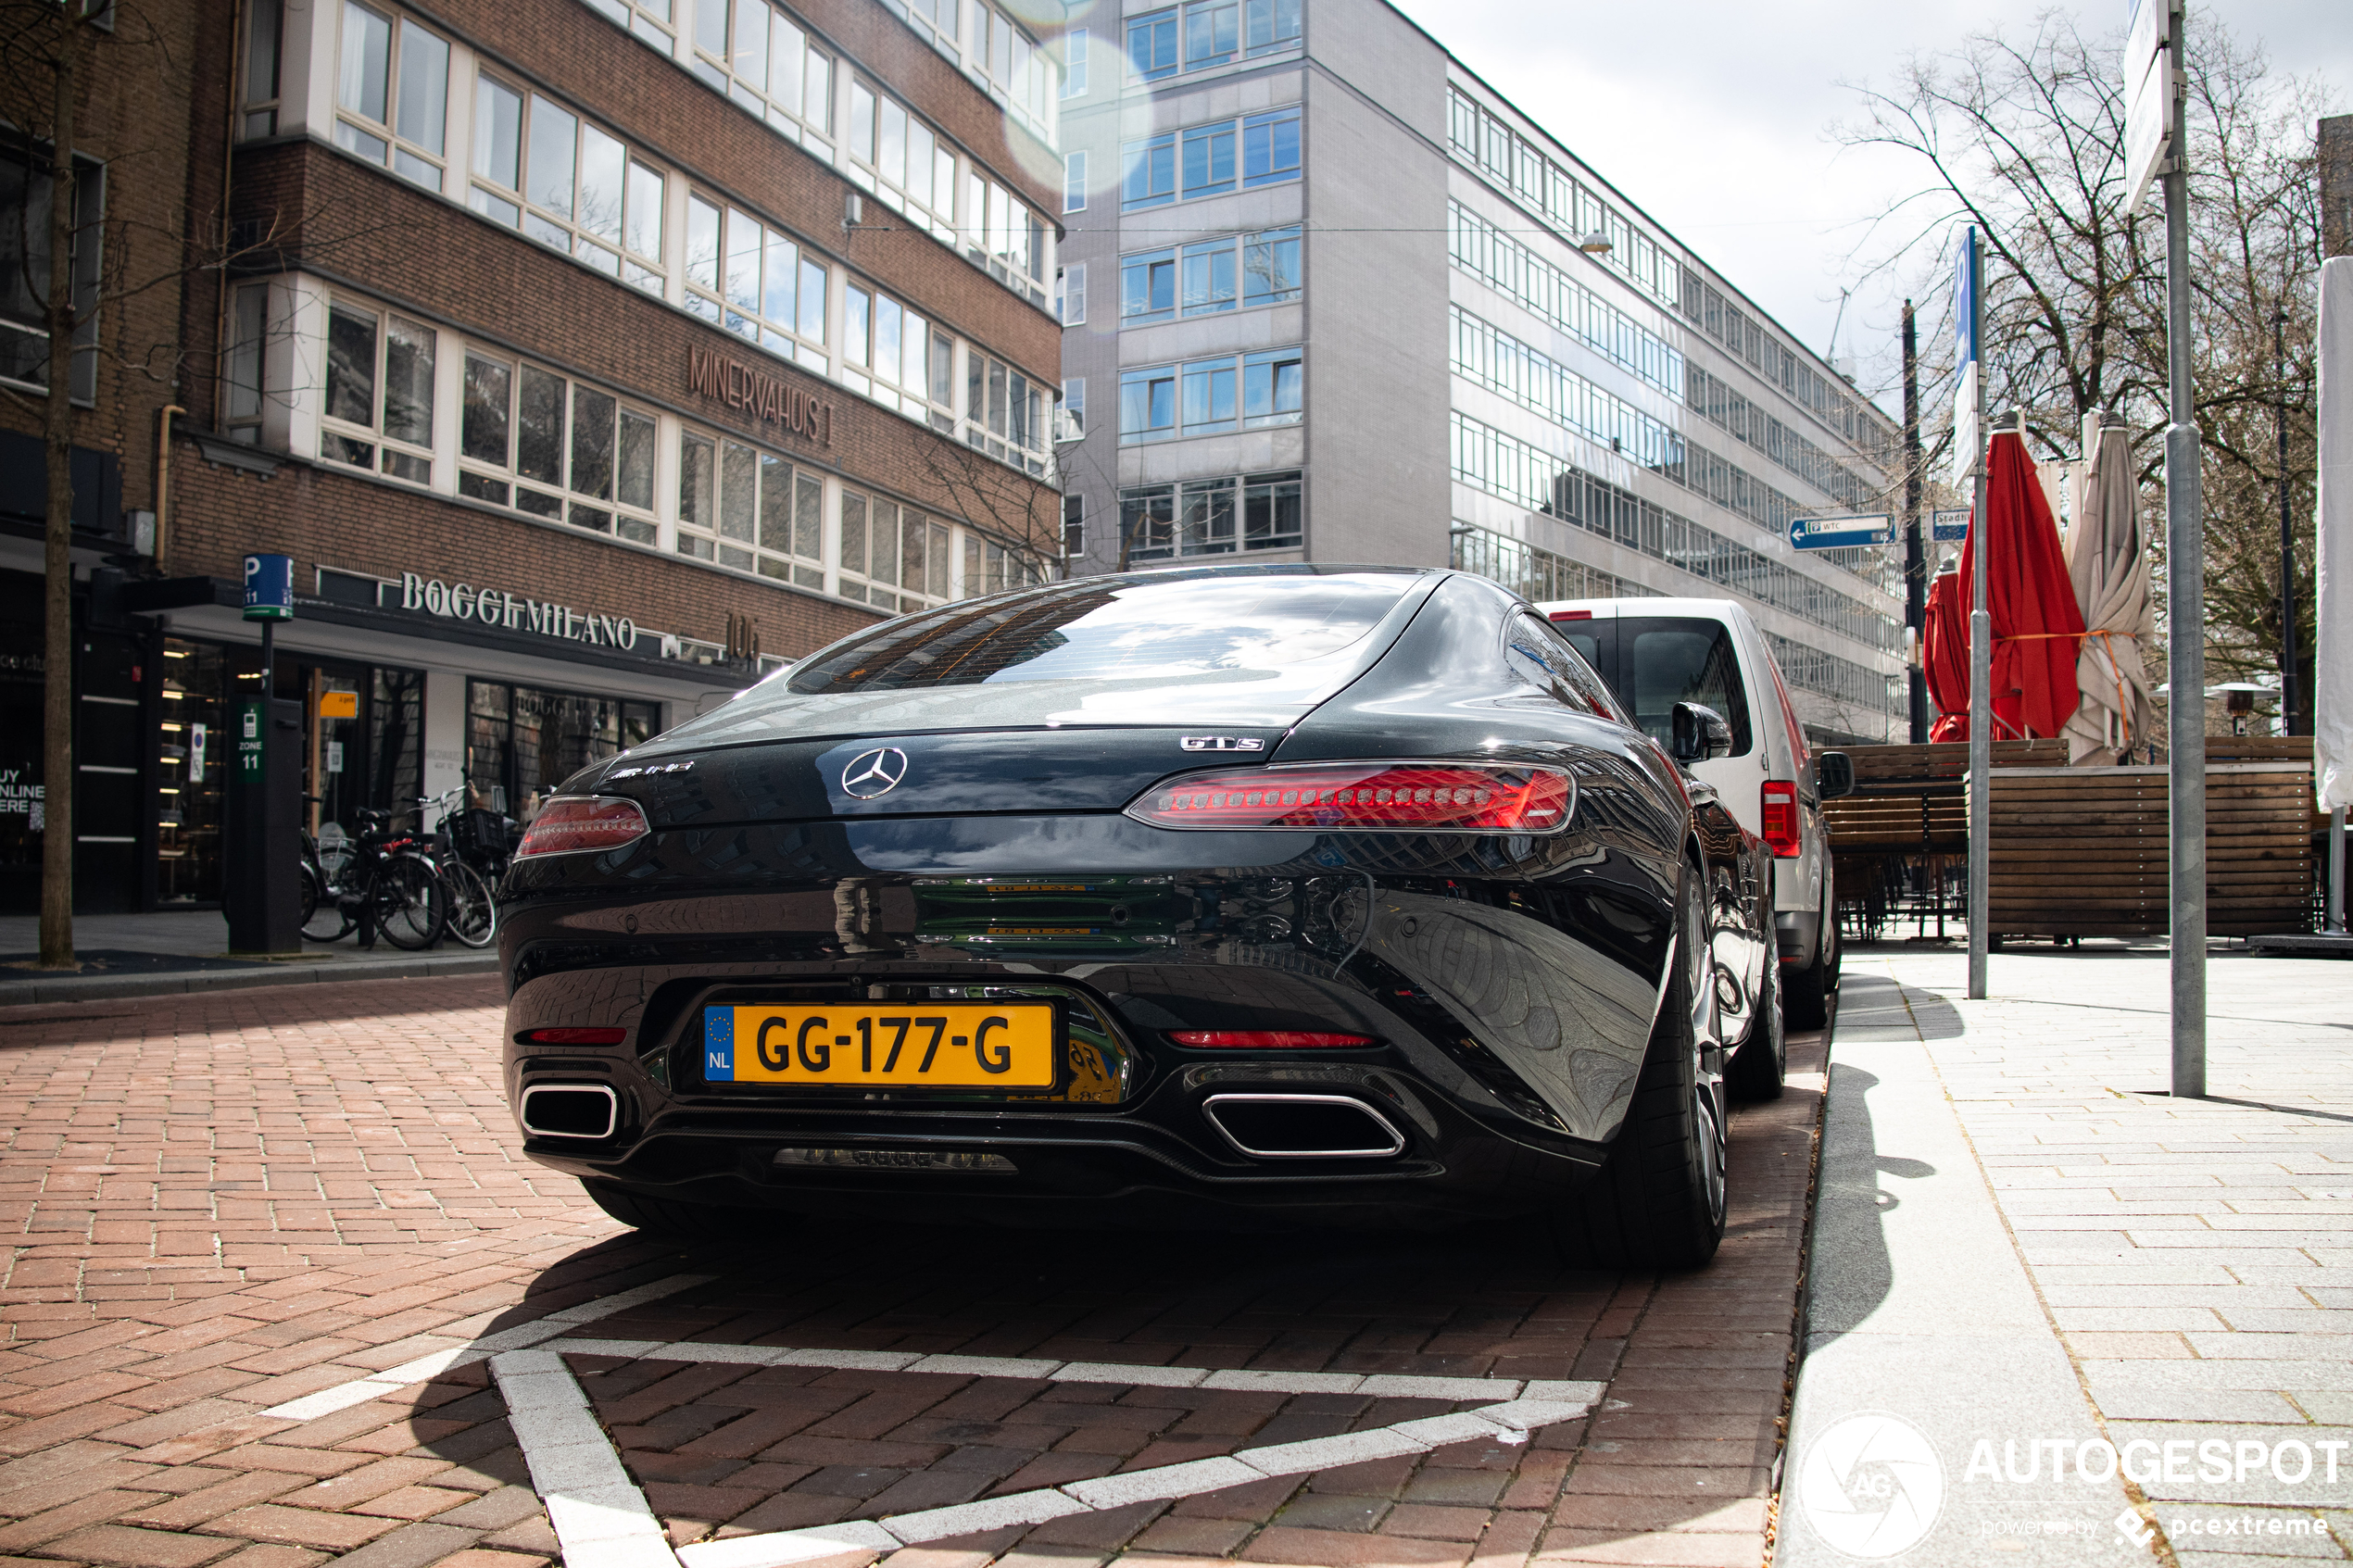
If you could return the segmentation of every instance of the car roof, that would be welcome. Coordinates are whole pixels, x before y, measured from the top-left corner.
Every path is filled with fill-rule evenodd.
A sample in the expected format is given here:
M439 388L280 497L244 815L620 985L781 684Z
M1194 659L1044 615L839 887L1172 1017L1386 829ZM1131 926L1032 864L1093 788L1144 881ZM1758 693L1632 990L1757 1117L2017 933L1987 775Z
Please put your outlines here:
M1734 600L1726 598L1653 597L1645 596L1537 601L1535 608L1548 615L1567 610L1584 611L1594 619L1614 619L1623 616L1688 616L1727 621L1748 618L1746 610Z

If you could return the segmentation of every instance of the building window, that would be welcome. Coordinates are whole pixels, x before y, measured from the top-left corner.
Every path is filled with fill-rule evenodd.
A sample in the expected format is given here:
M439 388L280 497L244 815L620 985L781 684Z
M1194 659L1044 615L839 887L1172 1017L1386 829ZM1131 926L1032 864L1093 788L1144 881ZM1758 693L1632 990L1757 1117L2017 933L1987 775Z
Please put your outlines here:
M1140 141L1126 143L1123 148L1123 207L1129 209L1167 204L1176 200L1176 135L1173 131Z
M953 403L944 395L934 399L929 370L937 343L939 353L952 352L950 339L896 299L856 283L846 285L843 338L844 383L851 388L919 420L928 420L944 433L953 428Z
M1083 437L1085 426L1086 398L1086 382L1084 378L1071 378L1063 382L1062 411L1066 426L1059 439L1076 440Z
M434 330L395 315L387 315L338 300L329 309L324 416L320 452L321 458L374 470L417 484L430 483L435 345Z
M822 160L833 162L833 57L810 44L797 23L760 0L699 0L696 6L696 48L690 69L710 85Z
M1300 350L1292 348L1251 354L1243 358L1243 413L1246 429L1298 423L1303 410L1303 372Z
M1195 0L1185 7L1185 68L1189 70L1226 63L1235 57L1239 43L1239 0Z
M1127 257L1122 260L1122 323L1138 324L1172 319L1175 309L1177 275L1176 251L1171 248Z
M281 92L280 82L283 0L250 0L247 11L247 47L244 65L243 136L249 140L276 134Z
M929 226L941 240L953 245L956 160L926 123L887 95L854 79L850 87L851 109L848 145L852 177L876 193L885 204L913 218L920 226Z
M687 308L781 356L793 358L821 375L831 371L825 350L828 274L824 265L803 256L791 237L732 207L725 208L697 192L688 198L686 267Z
M1062 324L1068 326L1085 324L1087 309L1087 263L1078 263L1062 270L1058 274L1056 310Z
M910 15L930 32L934 46L951 58L956 57L960 22L961 0L907 0L907 8Z
M1077 213L1086 209L1088 194L1088 155L1083 149L1066 154L1063 201L1064 214Z
M344 0L334 142L343 148L437 193L444 189L443 164L449 56L448 44L405 18L396 19L353 0Z
M682 434L676 551L681 554L821 591L824 587L824 496L822 478L778 457L738 441L687 430Z
M673 0L587 0L588 4L617 24L626 29L667 56L674 53L674 22Z
M963 533L963 596L969 598L1032 585L1042 580L1041 564L1024 552L1013 551L968 531Z
M1129 444L1298 423L1303 412L1303 374L1301 350L1294 347L1125 371L1122 378L1120 442Z
M1301 472L1290 471L1125 489L1121 494L1122 565L1175 558L1300 547L1303 537L1303 486Z
M224 370L224 427L233 438L249 445L259 442L263 397L264 351L266 345L268 288L265 283L238 286L232 295L229 324L229 346Z
M885 498L845 489L842 494L839 595L893 611L912 610L948 598L949 531L946 526Z
M1245 0L1244 43L1249 53L1254 55L1298 44L1302 36L1302 0Z
M995 182L975 171L968 177L964 225L967 258L1042 306L1045 302L1041 270L1046 261L1045 232L1042 220Z
M528 816L573 772L648 741L661 728L660 705L469 680L466 776L492 809Z
M1302 229L1298 226L1252 233L1244 238L1242 269L1245 307L1290 303L1301 297L1302 272Z
M1176 434L1177 371L1174 366L1125 371L1122 376L1119 440L1124 445L1170 438Z
M1243 119L1243 184L1249 188L1299 178L1301 169L1301 111L1294 107L1251 116Z
M46 148L0 143L0 379L38 389L46 387L49 344L45 295L51 262L49 237L53 188ZM77 402L94 401L99 269L103 255L104 168L78 157L72 194L71 301L76 320L69 395Z
M1062 554L1067 571L1067 563L1082 558L1085 555L1084 496L1075 494L1064 496L1063 506L1062 540Z
M966 444L1038 476L1044 473L1044 456L1051 444L1051 432L1047 426L1044 388L1017 370L969 346L967 350L963 434Z
M527 94L485 74L477 79L469 204L477 212L574 257L600 271L656 294L663 292L664 176L615 138L540 94Z
M1126 25L1127 53L1133 73L1139 80L1157 80L1175 74L1178 69L1178 14L1174 8L1129 20Z
M1088 54L1089 32L1085 27L1070 30L1064 36L1065 71L1061 95L1065 99L1082 96L1088 91Z
M655 543L655 458L658 426L651 412L631 408L612 395L547 370L470 350L464 360L459 495L644 544Z
M1234 310L1237 302L1236 247L1231 239L1185 246L1182 260L1182 310L1186 317Z
M1234 190L1236 124L1231 121L1189 129L1182 133L1182 195L1187 199L1227 193Z

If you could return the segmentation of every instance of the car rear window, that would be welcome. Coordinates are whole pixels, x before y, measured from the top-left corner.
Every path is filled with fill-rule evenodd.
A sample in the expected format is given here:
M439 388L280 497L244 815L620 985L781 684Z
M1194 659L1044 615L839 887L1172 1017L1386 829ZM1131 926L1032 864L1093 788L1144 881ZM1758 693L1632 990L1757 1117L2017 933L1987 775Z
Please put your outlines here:
M1753 745L1750 709L1730 627L1718 621L1702 618L1620 618L1617 623L1623 673L1617 691L1632 707L1635 724L1662 742L1671 740L1671 711L1675 702L1688 701L1712 708L1729 722L1733 734L1732 755L1746 754Z
M992 683L1075 681L1269 671L1337 653L1366 636L1417 582L1418 572L1369 572L1284 576L1175 573L1145 579L1084 579L1019 595L953 606L888 623L794 670L786 689L804 694L905 689Z

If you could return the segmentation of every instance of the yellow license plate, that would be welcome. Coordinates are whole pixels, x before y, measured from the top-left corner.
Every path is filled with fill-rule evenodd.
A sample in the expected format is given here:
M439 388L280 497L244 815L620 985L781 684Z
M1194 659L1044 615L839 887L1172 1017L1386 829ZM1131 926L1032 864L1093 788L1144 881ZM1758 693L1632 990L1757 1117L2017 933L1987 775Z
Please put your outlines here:
M779 1083L801 1085L1049 1088L1056 1082L1054 1015L1052 1005L899 1003L803 1006L716 1006L704 1009L703 1077L707 1083Z

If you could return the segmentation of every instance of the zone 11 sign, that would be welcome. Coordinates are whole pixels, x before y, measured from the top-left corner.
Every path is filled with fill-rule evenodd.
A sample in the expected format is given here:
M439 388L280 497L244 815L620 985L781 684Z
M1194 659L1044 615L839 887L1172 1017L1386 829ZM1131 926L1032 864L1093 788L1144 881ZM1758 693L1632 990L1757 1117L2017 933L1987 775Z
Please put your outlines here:
M1803 550L1813 550L1882 546L1891 542L1893 532L1890 517L1883 514L1793 520L1789 527L1792 546Z

